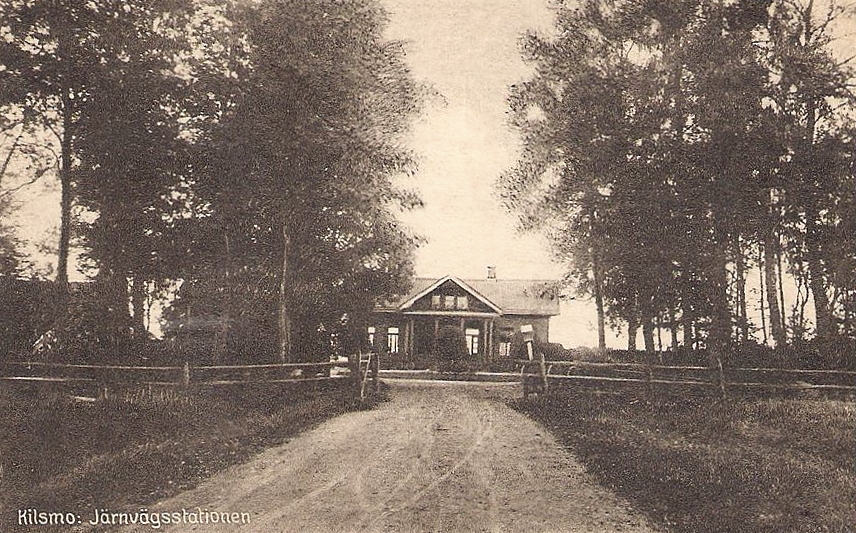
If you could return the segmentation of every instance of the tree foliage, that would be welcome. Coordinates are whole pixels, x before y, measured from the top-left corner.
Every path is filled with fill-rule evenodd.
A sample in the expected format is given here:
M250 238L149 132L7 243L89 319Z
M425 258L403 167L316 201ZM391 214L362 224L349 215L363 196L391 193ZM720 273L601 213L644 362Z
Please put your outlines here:
M409 277L414 238L397 223L395 211L415 207L420 200L393 184L396 176L413 172L413 163L399 142L419 104L419 91L404 65L401 44L383 40L384 14L372 0L310 2L282 1L211 3L177 0L64 2L4 0L0 5L0 105L4 115L29 124L28 136L55 151L63 201L57 284L67 287L69 249L78 245L91 266L100 294L89 313L110 330L96 336L101 346L134 336L145 339L145 319L155 297L177 292L165 318L174 325L196 313L218 316L218 351L269 359L278 348L281 357L292 357L292 344L306 341L321 321L346 311L362 317L377 296L399 290Z
M817 336L828 339L851 329L832 319L837 308L827 298L845 293L829 270L843 271L854 249L832 245L831 237L844 222L838 213L853 207L846 186L852 182L852 139L854 100L851 69L831 53L830 23L843 13L833 5L821 13L813 2L696 0L674 4L650 0L589 0L558 3L556 36L528 35L523 44L525 56L537 66L536 76L512 89L510 100L515 125L524 133L524 149L518 165L505 174L500 183L507 206L520 215L525 227L548 222L558 256L570 263L569 277L601 303L600 312L628 325L632 339L641 324L647 350L653 350L655 325L668 324L675 340L680 326L687 347L700 338L721 357L733 340L749 341L745 276L752 247L765 250L767 273L774 272L776 255L783 251L794 272L804 264L817 310ZM776 296L775 275L767 275L767 284L777 313L785 311ZM777 344L784 341L778 314L773 331Z
M209 153L195 189L206 206L195 253L204 259L193 264L186 279L217 278L222 289L222 311L228 320L262 314L249 322L269 324L278 315L279 341L281 358L295 357L294 345L312 345L311 335L319 324L347 311L354 317L364 317L375 297L394 292L409 278L413 238L398 225L393 210L413 207L419 200L394 186L392 176L410 171L414 163L397 142L417 108L418 92L404 66L400 44L382 41L382 14L372 2L267 2L239 13L248 41L247 76L234 91L229 108L212 134Z

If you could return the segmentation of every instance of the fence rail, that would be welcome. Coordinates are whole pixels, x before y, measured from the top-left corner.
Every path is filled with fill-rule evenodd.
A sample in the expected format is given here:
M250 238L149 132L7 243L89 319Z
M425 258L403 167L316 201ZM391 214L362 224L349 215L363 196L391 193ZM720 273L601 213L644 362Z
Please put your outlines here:
M715 367L649 365L638 363L609 363L574 361L535 360L519 360L525 393L527 380L541 379L548 383L576 383L582 385L623 387L641 386L649 388L680 388L716 390L720 395L736 390L761 391L820 391L856 394L856 372L841 370L758 368L723 368L721 364Z
M0 383L8 383L82 386L97 387L102 396L107 394L107 389L111 387L140 385L147 386L186 387L192 386L209 387L236 385L276 385L308 383L333 382L351 378L361 399L365 399L371 391L377 389L377 377L378 355L366 352L331 361L240 365L216 365L146 366L58 363L38 361L13 361L0 363ZM373 379L374 387L368 388L369 376Z
M71 364L36 361L0 362L0 382L79 386L107 388L125 385L214 387L259 384L287 384L332 382L350 377L360 398L365 398L377 389L380 377L436 379L473 379L483 381L523 381L524 391L547 392L553 385L566 386L573 384L597 388L624 389L628 388L713 390L721 394L736 390L785 392L790 391L812 391L856 394L856 371L764 368L728 368L716 367L649 365L638 363L614 363L571 361L548 361L537 355L533 360L517 360L517 373L478 372L461 375L426 371L379 370L379 354L368 353L332 361L318 362L241 365L169 366L150 366Z

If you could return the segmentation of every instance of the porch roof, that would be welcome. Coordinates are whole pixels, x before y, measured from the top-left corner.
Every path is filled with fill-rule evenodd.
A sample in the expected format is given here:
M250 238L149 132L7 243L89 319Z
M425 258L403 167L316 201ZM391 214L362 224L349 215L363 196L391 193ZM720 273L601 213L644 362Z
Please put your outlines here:
M491 318L500 317L499 313L478 312L470 311L444 310L421 310L419 311L403 311L402 314L409 316L421 316L444 317L475 318Z

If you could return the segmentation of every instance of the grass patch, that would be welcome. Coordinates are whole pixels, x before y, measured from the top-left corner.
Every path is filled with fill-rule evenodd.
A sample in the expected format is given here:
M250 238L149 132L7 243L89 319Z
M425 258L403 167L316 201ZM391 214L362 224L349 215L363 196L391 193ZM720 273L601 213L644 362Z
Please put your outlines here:
M721 401L705 398L686 399L664 398L652 399L563 391L551 397L515 403L515 407L543 423L579 457L600 482L618 492L668 532L821 532L854 533L856 527L856 404L851 401L823 399L737 398Z
M176 389L129 390L95 402L82 402L54 391L0 390L0 531L15 531L17 527L17 509L32 508L49 511L75 512L87 517L94 508L139 508L193 487L225 467L242 462L265 448L281 444L301 431L356 406L339 383L316 387L309 384L298 387L222 387L184 391Z

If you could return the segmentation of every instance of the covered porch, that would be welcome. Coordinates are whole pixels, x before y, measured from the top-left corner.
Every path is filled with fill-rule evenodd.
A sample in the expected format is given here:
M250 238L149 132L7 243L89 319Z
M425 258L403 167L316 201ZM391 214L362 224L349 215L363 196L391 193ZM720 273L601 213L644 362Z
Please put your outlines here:
M499 313L456 311L439 312L427 311L410 311L403 313L401 328L401 345L398 351L409 358L432 355L438 353L438 345L441 329L450 326L460 330L465 339L468 353L472 358L489 359L494 355L495 320L499 317Z

